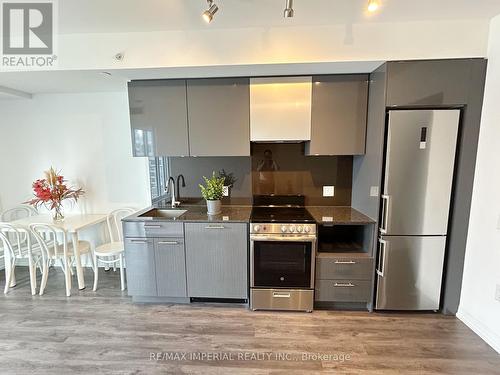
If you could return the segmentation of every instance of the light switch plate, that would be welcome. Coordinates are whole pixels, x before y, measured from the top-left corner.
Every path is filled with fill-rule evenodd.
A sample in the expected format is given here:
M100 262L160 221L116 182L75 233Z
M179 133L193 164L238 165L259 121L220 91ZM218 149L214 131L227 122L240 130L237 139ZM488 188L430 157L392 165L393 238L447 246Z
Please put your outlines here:
M224 197L228 197L229 195L229 186L223 186L223 195Z
M495 299L499 302L500 302L500 284L497 284L496 287Z
M379 195L379 187L377 186L371 186L370 189L370 196L373 197L378 197Z
M497 227L496 225L497 230L500 230L500 214L499 214L497 222Z
M322 217L322 222L333 222L333 217L325 216Z
M323 197L333 197L334 195L334 186L323 186Z

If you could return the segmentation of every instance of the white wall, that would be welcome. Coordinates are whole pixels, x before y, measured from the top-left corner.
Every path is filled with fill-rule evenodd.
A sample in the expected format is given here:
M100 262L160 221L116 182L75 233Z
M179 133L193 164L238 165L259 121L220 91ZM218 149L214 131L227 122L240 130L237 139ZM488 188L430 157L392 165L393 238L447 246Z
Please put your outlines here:
M85 197L75 207L66 207L65 212L78 211L93 213L105 213L115 208L126 206L141 208L150 204L147 163L146 158L132 158L131 153L130 128L127 95L125 91L116 93L55 94L37 95L31 100L4 100L0 102L0 210L15 206L31 197L31 184L35 179L43 177L43 171L53 166L61 171L71 184L83 187L86 192ZM97 243L94 233L90 233L87 237Z
M147 164L145 159L131 157L131 147L127 96L126 92L114 93L58 94L37 95L31 100L8 100L0 101L1 131L0 144L2 156L0 160L0 192L1 208L5 209L18 204L31 197L31 184L34 180L43 176L43 171L53 166L57 169L61 169L65 177L73 184L81 186L86 190L85 199L73 209L96 213L127 205L143 206L149 203L149 193Z
M467 246L460 306L457 316L500 353L500 302L495 300L495 286L500 284L500 229L496 227L500 225L500 91L500 15L492 20L490 32L488 55L489 60L479 142Z

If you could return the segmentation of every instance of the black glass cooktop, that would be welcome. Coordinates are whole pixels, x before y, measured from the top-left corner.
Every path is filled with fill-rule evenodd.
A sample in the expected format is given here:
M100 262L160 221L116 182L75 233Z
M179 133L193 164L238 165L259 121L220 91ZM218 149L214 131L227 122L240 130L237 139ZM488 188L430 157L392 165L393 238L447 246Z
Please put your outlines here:
M290 223L304 223L315 222L315 221L311 214L304 208L278 207L253 207L251 215L251 222L265 223L269 222Z
M274 222L281 223L304 223L315 222L314 219L304 206L305 200L304 196L296 195L285 196L283 195L271 195L267 196L254 196L254 204L251 215L251 221L261 223L270 223Z

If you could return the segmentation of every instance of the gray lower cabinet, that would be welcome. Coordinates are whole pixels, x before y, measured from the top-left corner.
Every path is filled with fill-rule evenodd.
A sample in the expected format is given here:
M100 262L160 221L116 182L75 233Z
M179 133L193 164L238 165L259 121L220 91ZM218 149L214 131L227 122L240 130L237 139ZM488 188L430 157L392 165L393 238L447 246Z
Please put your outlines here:
M155 244L153 239L139 238L126 238L125 243L126 273L128 294L132 296L157 296L156 268L155 265Z
M250 111L249 78L222 78L220 79L203 79L187 80L187 90L190 156L250 156Z
M152 81L134 81L129 83L128 90L133 152L133 156L189 156L186 84L186 80L154 80Z
M372 296L372 289L374 270L374 259L371 257L362 257L356 256L352 257L339 255L340 256L317 257L316 264L315 301L320 302L335 302L370 303Z
M315 300L321 302L368 302L371 297L371 292L372 282L368 280L316 280L316 287Z
M186 280L186 270L185 257L184 242L183 238L155 238L155 267L156 273L157 295L160 297L187 297Z
M359 155L365 153L365 144L368 96L368 75L364 74L347 75L313 76L311 123L311 142L306 142L305 155Z
M187 288L189 297L248 299L248 245L247 224L241 223L185 223L186 260L187 268Z

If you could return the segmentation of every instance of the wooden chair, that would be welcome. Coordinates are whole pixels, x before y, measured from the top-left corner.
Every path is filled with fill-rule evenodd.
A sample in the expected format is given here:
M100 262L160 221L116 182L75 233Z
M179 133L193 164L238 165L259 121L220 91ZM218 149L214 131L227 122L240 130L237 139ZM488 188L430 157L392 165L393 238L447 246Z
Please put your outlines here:
M71 294L71 284L72 264L74 260L75 254L72 241L68 241L68 236L66 231L55 225L33 223L29 227L31 231L42 251L42 279L40 289L40 295L43 295L48 279L49 268L51 261L61 261L64 274L65 274L66 294L69 298ZM78 249L81 255L92 255L91 246L88 241L78 241ZM93 260L92 256L89 257Z
M104 244L96 247L94 251L94 263L96 266L94 269L94 285L93 290L96 292L98 280L98 262L113 266L115 269L118 262L119 263L121 284L121 291L125 290L124 265L124 248L121 221L122 218L131 214L135 211L129 208L122 208L113 211L107 215L107 225L110 242Z

